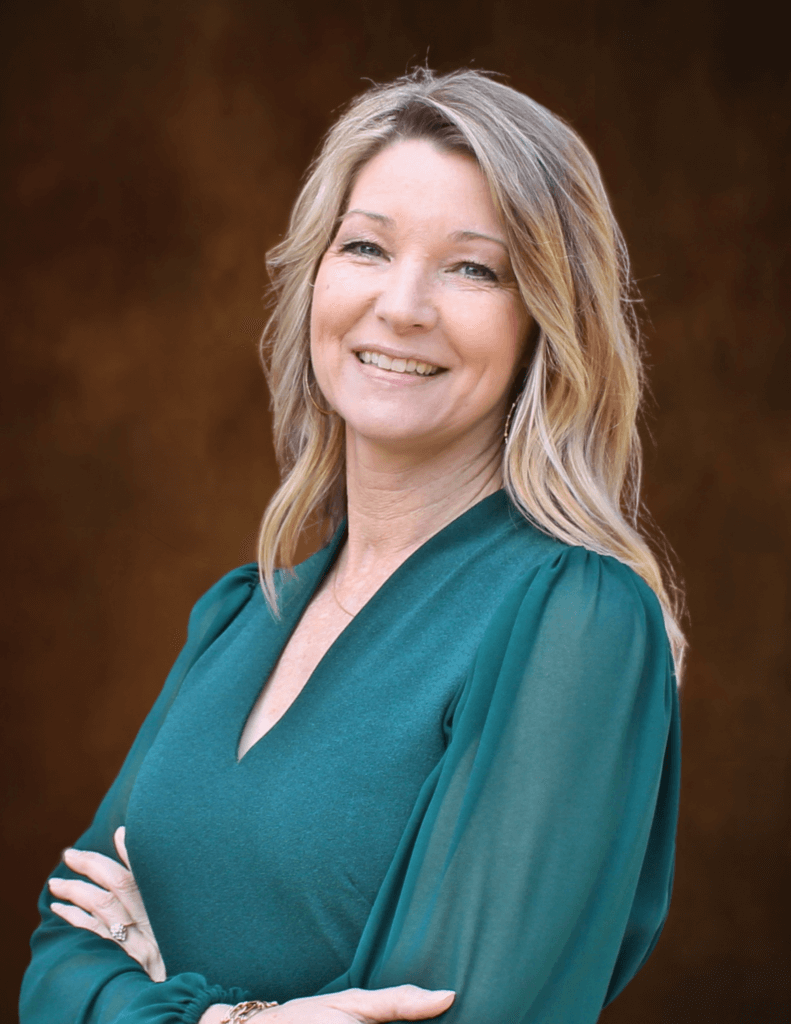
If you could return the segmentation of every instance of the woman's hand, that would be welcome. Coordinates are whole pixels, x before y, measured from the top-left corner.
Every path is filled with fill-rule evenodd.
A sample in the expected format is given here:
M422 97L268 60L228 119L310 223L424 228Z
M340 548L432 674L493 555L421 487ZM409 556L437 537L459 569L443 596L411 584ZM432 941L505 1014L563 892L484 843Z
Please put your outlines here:
M165 968L132 872L125 846L125 830L122 826L115 833L114 842L125 868L112 859L96 852L68 849L62 859L71 870L88 878L90 882L71 879L51 878L48 885L53 894L69 903L52 902L51 909L73 926L83 928L118 943L128 955L141 964L153 981L165 981ZM442 1014L452 1004L455 994L451 991L429 991L410 984L377 990L350 989L334 994L296 999L264 1011L252 1018L251 1024L388 1024L394 1021L423 1020ZM214 1024L226 1015L229 1007L216 1005L209 1008L201 1018L201 1024ZM126 925L126 938L113 939L111 928Z
M130 867L125 845L125 828L121 827L115 831L114 842L119 855L126 867L99 853L71 849L64 851L63 861L71 870L88 878L90 882L55 877L49 880L49 887L54 896L70 903L53 902L50 909L73 926L92 931L105 938L117 942L125 952L142 966L154 982L164 981L166 976L165 968L136 883Z
M455 992L442 990L432 991L409 985L403 985L377 990L349 989L333 994L295 999L279 1006L262 1011L250 1019L250 1024L390 1024L397 1021L423 1020L437 1016L449 1008L455 997ZM207 1009L199 1024L219 1024L231 1007L216 1005Z

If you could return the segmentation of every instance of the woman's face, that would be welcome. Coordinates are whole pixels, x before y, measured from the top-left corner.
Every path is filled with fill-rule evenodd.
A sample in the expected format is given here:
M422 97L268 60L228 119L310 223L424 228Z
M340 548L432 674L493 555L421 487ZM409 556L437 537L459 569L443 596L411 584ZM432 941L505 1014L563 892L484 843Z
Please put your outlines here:
M394 450L443 448L455 444L469 446L470 454L483 450L500 435L512 382L524 362L530 320L519 295L501 225L482 174L472 157L441 151L429 142L417 140L391 145L368 162L359 174L335 237L321 261L315 282L311 318L311 354L315 376L326 399L357 437Z

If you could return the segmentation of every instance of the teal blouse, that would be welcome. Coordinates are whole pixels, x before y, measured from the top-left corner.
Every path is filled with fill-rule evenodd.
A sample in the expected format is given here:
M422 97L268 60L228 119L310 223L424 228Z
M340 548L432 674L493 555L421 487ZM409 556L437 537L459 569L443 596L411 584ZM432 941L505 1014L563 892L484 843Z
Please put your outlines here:
M131 863L167 968L167 980L154 984L119 945L69 925L51 912L46 888L21 998L21 1024L195 1024L209 1004L252 998L283 1000L352 987L377 988L408 982L458 992L443 1024L591 1024L646 960L666 918L672 878L679 775L678 703L670 653L659 604L648 586L619 561L552 540L524 521L502 490L474 506L410 555L333 643L287 714L237 762L238 743L245 720L304 609L332 565L346 535L342 527L329 545L278 581L281 617L273 617L261 594L255 564L232 571L200 598L191 615L186 643L94 821L75 845L113 855L112 832L125 823ZM74 877L61 863L54 874Z

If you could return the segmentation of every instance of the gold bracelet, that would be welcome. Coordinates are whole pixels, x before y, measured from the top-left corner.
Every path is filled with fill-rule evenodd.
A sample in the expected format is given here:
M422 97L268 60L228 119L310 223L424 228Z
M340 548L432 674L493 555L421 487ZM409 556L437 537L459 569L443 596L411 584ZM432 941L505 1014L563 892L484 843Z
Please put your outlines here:
M241 1024L247 1021L259 1011L279 1005L277 1002L268 1002L256 1000L239 1003L232 1007L228 1013L218 1024Z

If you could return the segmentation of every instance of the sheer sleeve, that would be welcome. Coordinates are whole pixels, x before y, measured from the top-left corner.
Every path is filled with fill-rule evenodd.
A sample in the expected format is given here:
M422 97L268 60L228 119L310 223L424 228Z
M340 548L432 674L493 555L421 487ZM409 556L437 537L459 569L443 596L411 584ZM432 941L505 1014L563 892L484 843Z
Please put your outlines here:
M539 567L504 600L481 645L474 666L446 722L448 745L442 759L425 785L367 925L350 971L325 989L375 988L404 983L455 990L458 995L442 1024L591 1024L644 962L657 939L667 912L672 875L678 784L678 705L670 652L658 601L641 579L616 560L573 547Z
M195 1024L208 1006L215 1002L235 1002L250 996L240 990L223 990L197 974L179 974L157 984L150 980L144 970L115 943L69 924L49 910L50 894L46 885L39 901L42 922L31 939L32 959L24 978L20 1000L20 1024ZM124 820L129 795L139 769L190 668L245 606L257 583L256 566L245 566L225 576L197 602L190 616L187 641L168 676L164 688L144 722L117 777L100 806L89 829L74 844L77 848L97 851L117 858L111 837ZM77 877L61 863L52 874L61 877Z

